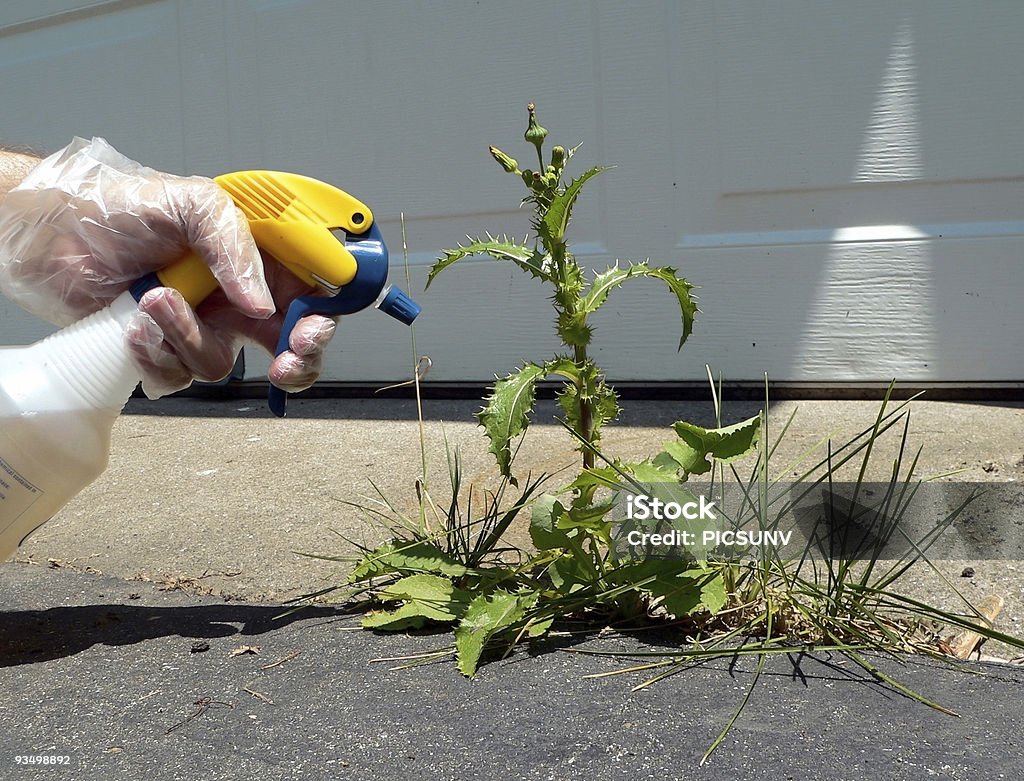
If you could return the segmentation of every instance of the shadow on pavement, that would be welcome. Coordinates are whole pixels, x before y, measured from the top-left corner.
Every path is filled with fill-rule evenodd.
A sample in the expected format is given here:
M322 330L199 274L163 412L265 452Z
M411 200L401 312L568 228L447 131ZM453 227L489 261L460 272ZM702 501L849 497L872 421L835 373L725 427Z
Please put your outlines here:
M304 607L292 612L282 606L256 606L239 603L231 604L167 607L128 606L112 604L58 607L41 610L12 611L0 613L0 667L8 667L72 656L95 645L126 646L162 637L177 636L199 640L232 636L248 637L274 631L298 622L308 622L311 627L346 618L342 610L322 607Z

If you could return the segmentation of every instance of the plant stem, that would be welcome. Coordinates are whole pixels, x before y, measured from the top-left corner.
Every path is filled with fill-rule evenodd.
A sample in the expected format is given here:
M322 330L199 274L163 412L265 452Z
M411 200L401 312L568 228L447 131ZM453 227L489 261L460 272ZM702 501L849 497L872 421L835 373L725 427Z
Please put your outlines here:
M574 351L574 360L580 371L581 378L577 382L577 396L579 407L580 435L587 444L594 445L593 436L593 412L591 403L585 395L585 384L582 378L583 372L588 360L586 346L575 346ZM583 468L588 469L595 467L595 457L592 448L583 448Z
M578 370L579 378L576 382L580 427L579 433L584 442L594 446L593 433L593 409L586 393L585 371L588 364L587 348L585 344L573 345L574 361ZM551 253L562 290L569 290L568 271L568 264L576 261L568 254L564 236L558 236L549 248ZM567 315L572 316L579 310L580 298L578 291L562 302L562 307ZM582 454L583 468L588 469L595 467L595 457L592 448L584 448ZM556 292L556 308L558 308L558 297Z

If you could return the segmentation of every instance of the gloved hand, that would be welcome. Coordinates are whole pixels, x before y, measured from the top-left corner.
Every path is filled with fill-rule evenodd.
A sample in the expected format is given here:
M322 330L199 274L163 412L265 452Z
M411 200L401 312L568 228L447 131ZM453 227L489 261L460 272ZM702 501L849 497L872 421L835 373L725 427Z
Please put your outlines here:
M143 379L143 389L151 399L188 386L193 379L218 380L231 372L242 340L254 341L272 355L288 304L295 297L310 292L307 286L270 257L265 265L245 220L229 197L211 179L169 175L146 168L115 151L103 138L75 139L68 147L42 161L0 204L0 290L29 311L57 325L67 325L106 306L143 274L161 269L192 248L209 266L221 286L193 311L177 291L161 287L144 295L139 306L140 312L125 330L129 351ZM291 334L290 349L274 360L267 375L272 383L288 391L303 390L319 376L324 349L335 329L335 321L318 315L301 319Z

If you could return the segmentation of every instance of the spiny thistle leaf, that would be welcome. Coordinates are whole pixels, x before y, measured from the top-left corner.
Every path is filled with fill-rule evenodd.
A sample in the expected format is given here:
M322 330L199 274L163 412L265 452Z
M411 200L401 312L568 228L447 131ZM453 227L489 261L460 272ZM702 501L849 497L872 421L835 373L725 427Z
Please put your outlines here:
M556 401L565 416L565 423L574 431L579 433L582 427L578 402L579 396L578 388L574 385L570 384L565 384L556 394ZM581 443L577 448L584 446Z
M511 478L511 440L523 433L528 426L535 399L535 383L547 374L547 367L527 363L519 371L497 382L484 408L476 415L491 443L490 452L495 455L501 474Z
M488 255L499 260L511 260L535 277L550 282L550 258L536 249L516 242L505 236L499 238L489 236L485 239L475 239L467 236L469 243L450 250L444 250L444 256L436 261L429 272L426 288L428 288L438 274L452 264L464 258L476 255Z
M682 335L677 348L681 348L692 331L694 317L699 310L691 293L693 287L687 281L677 275L677 270L671 267L652 268L645 262L630 265L624 269L617 265L598 275L594 280L582 304L582 311L587 314L593 313L605 303L610 292L631 278L647 277L660 279L665 282L676 296L682 319Z
M545 373L549 375L558 375L571 382L579 382L585 375L586 366L582 373L580 368L571 358L565 357L558 357L544 364Z
M586 322L586 313L575 313L561 312L558 317L557 324L557 331L564 345L575 347L587 347L592 339L593 330Z
M563 243L565 232L569 223L575 202L584 184L591 178L610 169L609 167L594 167L587 171L578 178L574 180L563 190L555 194L543 215L536 226L546 248L551 251L554 244Z
M588 361L580 367L572 362L576 370L572 377L573 383L567 383L556 395L556 399L566 416L566 424L574 431L581 432L582 426L579 402L582 386L582 397L589 399L594 398L600 379L599 371L592 361Z
M560 278L555 281L555 288L554 300L557 308L563 311L580 309L580 295L584 286L584 279L582 270L571 253L566 250L562 266L563 270Z
M560 357L541 365L526 363L521 370L497 382L485 406L477 416L491 442L490 450L495 456L502 475L511 478L511 441L525 431L529 424L529 415L534 407L536 382L551 374L560 376L571 382L580 382L580 370L571 358Z

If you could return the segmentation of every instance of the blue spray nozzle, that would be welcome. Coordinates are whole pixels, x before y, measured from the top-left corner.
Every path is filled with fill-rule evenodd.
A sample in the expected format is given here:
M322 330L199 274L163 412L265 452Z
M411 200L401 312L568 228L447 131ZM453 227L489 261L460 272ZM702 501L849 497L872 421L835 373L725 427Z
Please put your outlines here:
M311 295L296 298L289 306L274 355L279 355L289 349L289 339L292 330L301 318L314 314L331 317L358 312L378 302L378 308L407 325L411 324L420 312L420 307L397 287L391 287L381 296L387 280L389 255L378 227L375 222L366 233L354 236L344 244L357 262L356 276L336 294L330 297ZM287 392L271 385L268 400L271 411L280 418L286 414Z
M411 325L421 311L421 307L400 289L391 285L385 292L383 297L377 305L378 309L407 325Z

